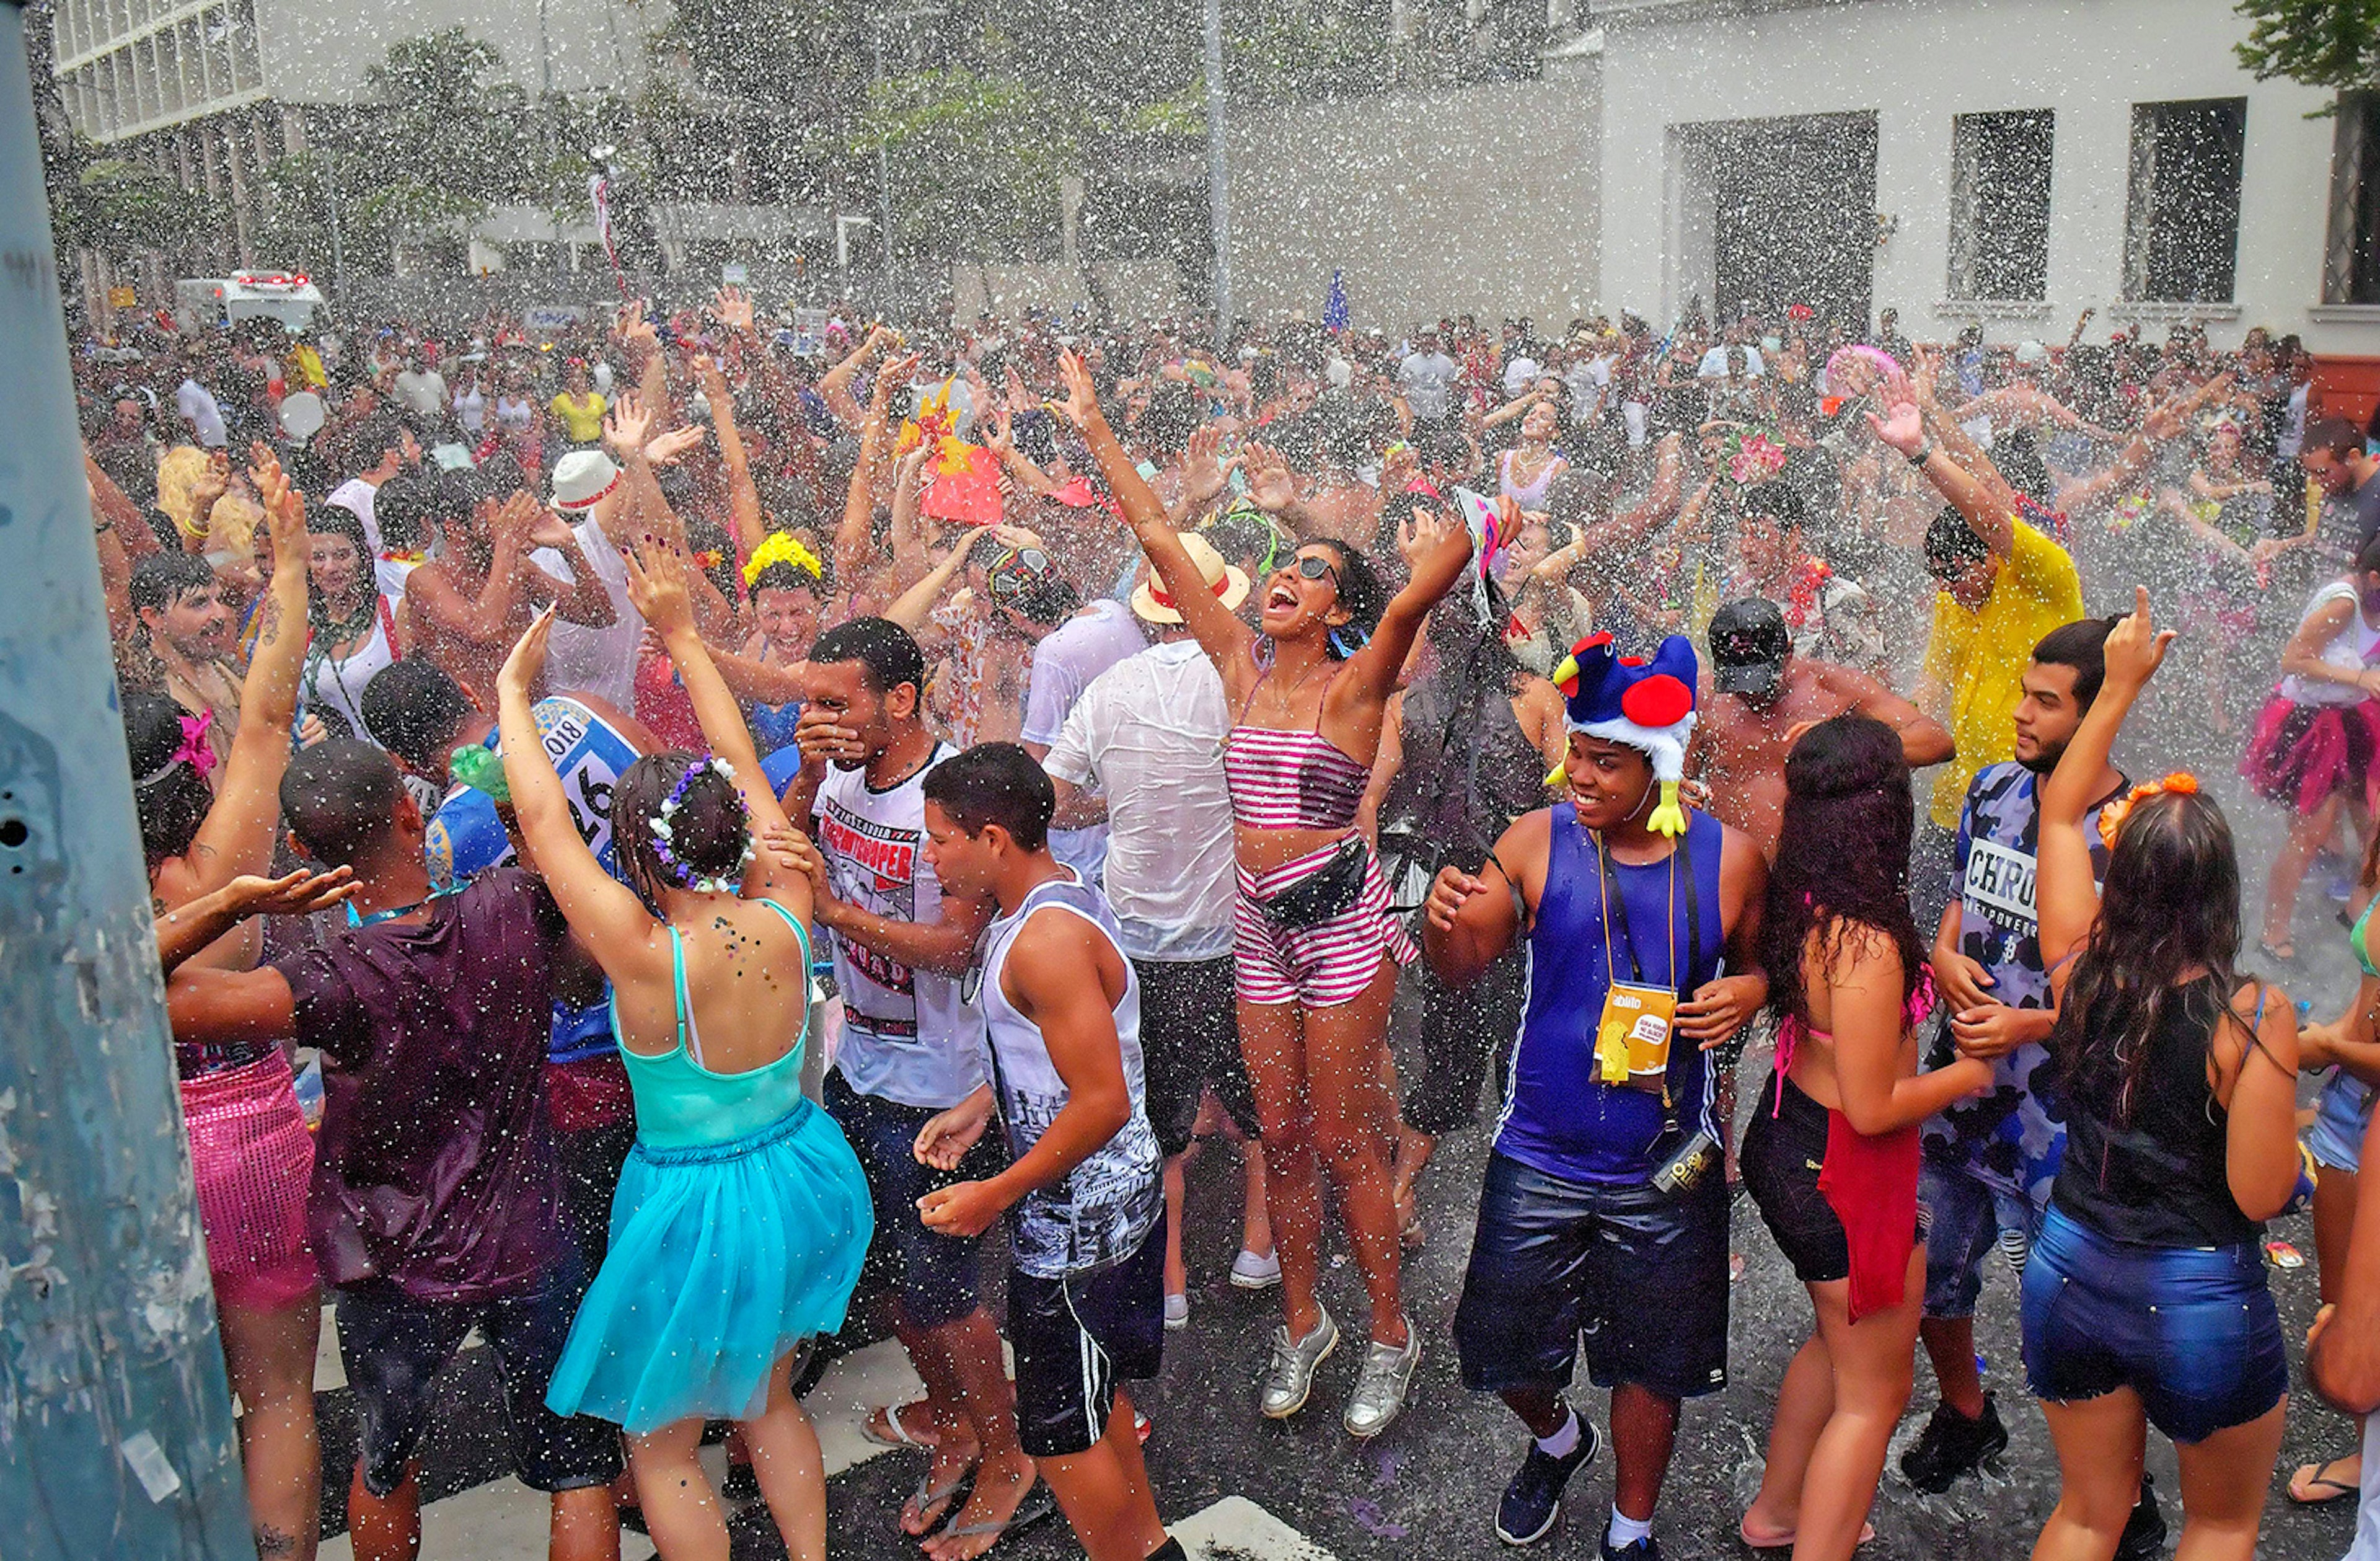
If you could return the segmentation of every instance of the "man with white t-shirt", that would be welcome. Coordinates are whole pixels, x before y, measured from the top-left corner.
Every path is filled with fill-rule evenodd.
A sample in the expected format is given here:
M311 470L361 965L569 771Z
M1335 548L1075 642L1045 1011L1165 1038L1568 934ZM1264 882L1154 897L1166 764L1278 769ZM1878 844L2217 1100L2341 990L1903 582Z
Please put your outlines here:
M348 509L358 518L376 557L386 546L376 513L377 491L407 465L409 445L412 458L418 461L419 450L395 416L378 411L356 426L345 443L351 458L351 476L328 493L324 502ZM426 546L430 538L404 539L412 547ZM368 460L370 465L358 467L352 464Z
M1414 350L1402 360L1395 378L1415 420L1420 423L1436 425L1444 423L1451 412L1452 387L1461 372L1459 363L1441 350L1438 332L1429 329L1420 333Z
M928 1480L901 1515L904 1531L920 1537L948 1517L952 1528L1009 1522L1035 1485L1035 1465L1021 1448L998 1333L978 1295L980 1241L926 1229L917 1213L920 1198L990 1173L974 1152L950 1170L924 1165L914 1152L920 1128L985 1083L983 1014L963 997L962 982L993 908L986 901L945 899L926 851L924 777L954 751L922 722L925 657L908 632L885 618L860 617L832 628L811 647L809 694L795 735L803 762L782 794L787 815L810 830L794 853L812 880L814 920L828 931L844 1021L825 1102L858 1156L874 1201L876 1242L891 1252L896 1281L894 1326L928 1390L924 1416L886 1405L868 1430L873 1439L932 1445ZM978 1466L971 1496L954 1515L949 1510L971 1466Z
M1016 632L1035 643L1019 741L1038 762L1047 757L1075 703L1096 677L1147 647L1145 639L1123 604L1108 598L1083 604L1075 589L1041 548L1029 546L1002 550L988 568L988 590L992 604ZM1049 844L1052 854L1095 888L1099 883L1109 833L1104 822L1083 827L1052 829Z
M227 428L217 398L199 378L207 367L202 348L193 347L188 350L188 372L175 393L176 411L201 446L212 449L226 448Z
M1114 665L1085 689L1041 762L1056 787L1056 821L1075 825L1112 819L1103 885L1139 984L1148 1113L1164 1158L1168 1213L1165 1301L1168 1328L1185 1325L1189 1304L1182 1249L1184 1170L1204 1095L1210 1087L1243 1140L1249 1176L1245 1235L1230 1277L1237 1287L1261 1290L1280 1282L1264 1206L1259 1124L1240 1049L1233 999L1234 835L1221 749L1231 723L1220 676L1187 629L1161 581L1147 578L1132 593L1132 612L1155 630L1159 643ZM1183 543L1222 605L1235 610L1245 598L1249 579L1194 531Z

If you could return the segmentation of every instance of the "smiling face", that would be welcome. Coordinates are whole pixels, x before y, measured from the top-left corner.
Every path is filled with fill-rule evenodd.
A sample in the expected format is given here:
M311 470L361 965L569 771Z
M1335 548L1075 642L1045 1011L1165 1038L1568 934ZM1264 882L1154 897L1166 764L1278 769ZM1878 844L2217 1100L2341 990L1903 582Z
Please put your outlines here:
M145 608L140 613L144 623L186 660L196 661L223 656L231 649L234 623L232 609L221 598L217 587L212 584L181 593L166 609Z
M1651 759L1644 751L1615 742L1574 731L1569 735L1565 769L1569 795L1581 824L1593 830L1606 830L1643 815L1649 808L1654 787Z
M807 588L765 588L755 593L754 604L759 628L771 648L784 654L798 655L817 638L820 610L817 595Z
M1353 614L1340 602L1337 585L1342 564L1335 550L1321 544L1307 544L1267 579L1259 622L1264 632L1280 640L1322 632L1349 621Z
M310 579L316 592L327 601L345 601L355 589L360 577L361 559L350 537L335 532L314 532L310 535Z
M1559 427L1559 414L1552 402L1540 400L1524 416L1521 432L1524 439L1540 442L1550 441Z

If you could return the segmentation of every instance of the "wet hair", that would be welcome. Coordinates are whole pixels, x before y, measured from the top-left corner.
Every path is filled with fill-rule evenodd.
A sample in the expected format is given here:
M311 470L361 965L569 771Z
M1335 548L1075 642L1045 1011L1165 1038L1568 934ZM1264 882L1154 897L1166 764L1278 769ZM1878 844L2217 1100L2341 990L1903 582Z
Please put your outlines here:
M2380 573L2380 536L2375 536L2372 541L2364 544L2355 559L2354 566L2355 572L2362 574Z
M402 451L405 426L394 413L378 409L359 422L348 435L346 442L349 476L378 467L391 451Z
M2240 941L2240 879L2231 831L2219 806L2205 794L2165 794L2145 798L2131 808L2117 833L2105 874L2099 913L2076 957L2049 1044L2070 1102L2105 1102L2110 1119L2119 1128L2131 1122L2141 1098L2153 1038L2178 1010L2212 1035L2240 982L2233 970ZM2180 984L2182 971L2204 967L2213 981Z
M385 840L395 809L407 795L394 760L385 750L357 738L330 739L293 754L279 787L279 801L289 828L307 853L328 868L347 865L369 854Z
M1330 631L1329 648L1332 658L1343 660L1377 629L1390 595L1384 582L1367 556L1335 538L1317 537L1298 545L1316 545L1329 548L1337 557L1337 600L1352 614L1349 622Z
M922 784L924 799L936 804L971 837L993 823L1004 829L1024 851L1042 849L1055 806L1054 787L1046 773L1024 748L1012 741L977 744L927 772Z
M359 562L368 569L371 565L374 555L360 518L344 506L324 503L307 506L306 529L310 535L339 536L346 539L356 549Z
M1840 952L1846 934L1858 926L1891 939L1901 958L1904 996L1915 988L1925 952L1907 899L1907 871L1915 818L1910 774L1898 732L1872 717L1852 713L1819 722L1796 743L1785 762L1786 794L1774 864L1770 867L1762 932L1763 968L1769 973L1771 1001L1780 1014L1808 1016L1804 964L1813 942L1822 967Z
M876 616L852 618L825 631L811 647L808 659L818 664L857 662L863 666L866 684L875 694L885 694L905 683L917 689L922 698L926 677L924 654L907 630L891 620Z
M2088 712L2102 684L2105 671L2104 643L2113 626L2113 619L2085 618L2063 625L2044 636L2034 648L2031 658L2036 665L2067 666L2075 672L2072 692L2079 710Z
M1201 425L1204 420L1196 394L1187 385L1172 381L1154 388L1144 411L1131 425L1132 436L1165 452L1183 450L1190 434Z
M748 589L749 597L756 604L760 592L775 590L797 590L809 591L823 604L827 598L827 586L823 578L795 563L781 561L767 565L755 576Z
M1767 517L1781 531L1803 528L1806 522L1805 507L1799 493L1785 481L1769 481L1744 491L1740 501L1740 511L1744 517Z
M2361 451L2364 445L2364 433L2348 420L2337 417L2325 417L2315 421L2305 430L2301 448L2306 453L2321 451L2338 458Z
M166 860L185 855L212 806L214 794L205 776L189 762L173 760L183 743L185 711L173 699L154 693L127 693L122 700L122 717L145 859L152 872Z
M454 677L433 664L417 657L395 661L373 674L358 701L369 738L395 754L418 774L437 778L446 774L448 751L461 725L476 708Z
M1943 506L1927 528L1924 546L1927 570L1938 579L1957 575L1970 565L1990 558L1991 548L1954 506Z
M139 558L130 570L128 591L128 601L136 612L169 609L186 596L217 584L213 570L200 555L178 552L160 552Z
M376 489L373 504L373 516L387 546L402 551L413 551L426 547L435 533L442 487L440 472L417 473L407 472L394 476Z
M614 850L628 883L657 918L661 887L684 887L694 877L738 878L751 830L747 812L734 782L709 766L688 780L671 816L671 851L681 865L675 872L660 860L651 826L662 807L700 756L672 750L637 759L614 785L610 803Z
M2037 505L2047 506L2052 496L2048 470L2031 429L2019 429L1996 442L1989 459L2012 490Z

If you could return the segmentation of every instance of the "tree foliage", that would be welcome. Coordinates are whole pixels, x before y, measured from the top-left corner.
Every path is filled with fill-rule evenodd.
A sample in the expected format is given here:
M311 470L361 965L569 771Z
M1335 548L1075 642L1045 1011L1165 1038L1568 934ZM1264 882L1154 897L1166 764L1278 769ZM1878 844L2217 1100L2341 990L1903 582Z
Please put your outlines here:
M2249 37L2236 50L2242 65L2261 79L2286 78L2306 85L2339 91L2362 90L2380 82L2380 0L2239 0L2238 12L2252 23Z
M60 235L92 249L122 257L160 247L161 236L191 235L204 230L207 215L203 203L171 176L135 161L88 156L81 163L68 198L53 216Z

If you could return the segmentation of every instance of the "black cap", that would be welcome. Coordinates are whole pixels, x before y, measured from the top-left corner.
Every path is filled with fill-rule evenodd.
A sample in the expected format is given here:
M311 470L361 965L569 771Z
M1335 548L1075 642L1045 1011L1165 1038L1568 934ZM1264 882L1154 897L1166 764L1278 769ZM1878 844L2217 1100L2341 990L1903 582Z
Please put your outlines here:
M1791 641L1779 606L1764 598L1748 598L1723 604L1711 619L1706 639L1714 667L1714 683L1718 691L1744 695L1763 695L1772 690L1780 679Z

